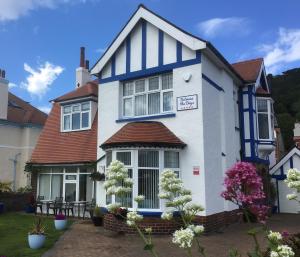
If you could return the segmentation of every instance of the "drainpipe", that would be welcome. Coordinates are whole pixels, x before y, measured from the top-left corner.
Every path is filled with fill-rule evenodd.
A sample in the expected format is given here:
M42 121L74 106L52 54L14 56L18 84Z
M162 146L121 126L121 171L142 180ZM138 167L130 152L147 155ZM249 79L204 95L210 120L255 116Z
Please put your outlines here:
M19 155L20 157L21 153L19 153L15 155L14 159L8 159L13 162L13 191L16 191L16 179L17 171L16 172L17 165L17 161L18 163L17 159Z

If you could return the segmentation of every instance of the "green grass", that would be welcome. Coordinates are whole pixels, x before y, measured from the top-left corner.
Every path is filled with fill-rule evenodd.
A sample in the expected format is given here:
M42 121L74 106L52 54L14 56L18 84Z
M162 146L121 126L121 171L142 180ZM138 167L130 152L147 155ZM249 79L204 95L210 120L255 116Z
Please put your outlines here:
M30 249L28 243L28 233L31 229L33 225L35 218L34 214L14 213L6 213L0 215L0 256L11 257L40 257L45 252L53 246L58 239L65 231L57 231L54 226L54 221L53 217L42 217L43 223L46 228L46 240L45 245L41 249L35 250ZM73 221L68 221L69 226Z

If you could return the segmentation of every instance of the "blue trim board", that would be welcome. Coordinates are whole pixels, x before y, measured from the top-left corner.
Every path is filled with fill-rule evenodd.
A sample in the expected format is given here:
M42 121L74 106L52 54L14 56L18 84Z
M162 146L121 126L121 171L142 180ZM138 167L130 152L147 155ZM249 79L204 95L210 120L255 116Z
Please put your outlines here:
M158 41L159 39L158 46L159 50L158 57L158 62L159 66L162 66L163 64L164 47L164 32L161 30L159 30L159 34Z
M130 66L131 62L130 58L131 54L131 34L129 34L126 39L126 73L129 73L130 71Z
M177 62L182 62L182 43L178 41L177 40L176 52L177 58Z
M279 189L278 180L276 180L276 184L277 194L277 199L278 209L278 213L280 213L280 208L279 193Z
M115 66L116 68L115 63L115 55L114 53L111 59L111 75L112 77L115 76L115 69L116 71Z
M199 56L194 59L164 65L147 69L133 72L127 72L126 74L116 75L117 76L101 79L103 78L99 79L99 83L103 84L106 83L114 81L123 81L140 78L140 77L144 77L154 75L165 72L169 72L176 68L197 64L201 63L201 54L197 54Z
M293 156L291 156L291 158L289 160L290 164L290 168L294 168L293 160Z
M142 69L145 70L146 68L146 61L147 45L147 22L144 20L142 20Z
M251 155L252 158L256 156L255 151L254 134L254 126L253 103L253 98L251 93L249 93L248 96L249 114L249 125L250 135L250 139L254 141L250 141ZM248 88L248 92L252 92L252 86L249 86Z
M151 120L155 119L170 118L174 117L177 115L174 113L167 113L169 114L164 114L148 116L141 117L125 118L120 119L116 120L116 123L128 122L137 121Z
M240 131L241 149L241 159L243 160L245 157L245 137L244 126L244 122L243 107L243 92L241 88L239 90L239 119Z
M213 81L204 74L202 72L202 78L206 81L211 85L217 89L218 91L222 91L225 92L224 89Z

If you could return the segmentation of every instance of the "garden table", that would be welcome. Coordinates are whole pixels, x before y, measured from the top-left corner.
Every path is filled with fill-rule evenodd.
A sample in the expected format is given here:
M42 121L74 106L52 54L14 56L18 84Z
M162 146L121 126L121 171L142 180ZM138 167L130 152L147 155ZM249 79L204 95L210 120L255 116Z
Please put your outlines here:
M87 201L80 201L76 202L73 202L75 207L77 207L78 214L77 215L79 219L80 217L80 208L89 202Z

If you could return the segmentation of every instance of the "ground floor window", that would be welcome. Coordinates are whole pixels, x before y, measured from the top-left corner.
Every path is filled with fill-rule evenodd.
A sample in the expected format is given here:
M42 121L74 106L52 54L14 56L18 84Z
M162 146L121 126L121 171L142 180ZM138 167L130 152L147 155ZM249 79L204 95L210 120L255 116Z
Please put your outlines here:
M125 198L124 202L120 203L125 207L131 208L133 207L142 210L160 210L160 200L158 196L159 192L159 180L161 172L166 169L173 169L178 175L180 174L179 151L171 149L170 150L164 149L135 149L125 150L121 150L113 150L107 151L109 162L106 162L107 168L112 160L118 160L124 163L124 164L128 170L128 175L134 180L134 185L131 192ZM133 199L137 195L145 195L145 200L137 206ZM121 201L117 197L111 196L106 196L106 204L108 204Z
M45 200L54 200L58 197L62 197L66 201L91 201L95 194L95 188L96 184L91 180L90 175L93 169L82 167L71 166L69 167L44 167L38 176L38 196L43 196Z

